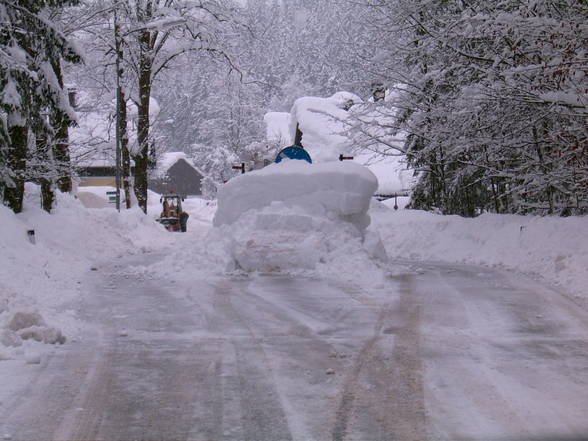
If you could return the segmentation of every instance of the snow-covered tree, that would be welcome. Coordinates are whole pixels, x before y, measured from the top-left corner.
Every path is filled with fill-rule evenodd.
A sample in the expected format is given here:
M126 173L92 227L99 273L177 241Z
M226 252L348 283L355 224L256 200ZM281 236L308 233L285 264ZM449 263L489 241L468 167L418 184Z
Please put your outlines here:
M229 4L215 0L204 2L184 2L169 0L164 1L148 0L136 0L127 3L124 12L132 27L126 32L130 35L127 44L131 68L135 76L136 84L134 99L138 109L137 132L137 147L131 152L135 162L134 175L135 191L139 205L145 212L147 208L147 185L149 158L149 151L153 144L149 134L150 128L150 100L155 81L159 74L178 58L185 54L204 52L216 53L228 59L227 55L223 48L221 36L237 21Z
M240 9L241 32L228 36L225 45L230 46L234 67L218 61L218 57L200 57L197 61L183 58L177 68L163 73L167 93L161 94L162 114L160 128L173 145L172 149L188 149L192 143L215 146L222 150L228 148L240 157L253 142L265 139L262 123L263 116L268 110L289 111L296 99L306 95L329 96L348 83L370 85L364 78L364 72L351 61L349 46L339 40L339 36L361 34L350 19L356 11L348 1L304 1L286 2L267 0L249 0Z
M225 182L237 173L231 168L238 161L238 156L225 146L219 145L211 145L193 144L189 150L189 154L194 162L205 174L205 178L203 181L203 194L207 197L215 197L218 186Z
M40 0L35 2L14 0L0 2L0 21L3 25L0 31L0 112L5 125L0 141L9 141L8 152L8 166L12 174L12 183L4 189L4 203L17 212L21 211L24 192L24 183L27 176L27 160L30 154L29 145L37 145L47 152L47 159L56 163L67 158L67 147L63 138L64 132L75 117L69 106L67 96L63 89L61 70L61 60L76 62L80 60L79 55L67 39L49 19L50 8L59 8L76 2L67 0L58 1ZM43 201L45 208L50 208L51 201ZM43 141L38 144L29 135ZM52 177L56 179L64 176L60 173ZM5 145L1 150L7 151Z
M0 115L0 202L4 201L4 192L6 187L14 185L13 178L13 172L9 165L9 153L10 139L8 135L7 121L6 120L5 115Z
M588 7L580 1L501 1L439 2L398 0L390 2L366 2L373 19L371 29L383 45L377 55L366 60L372 70L387 79L388 84L401 84L402 93L394 105L398 111L398 123L382 128L392 136L401 129L406 135L405 150L412 165L419 173L420 179L413 195L412 206L471 216L487 210L499 212L572 214L588 212L586 149L588 130L586 126L588 67L585 55L588 42Z

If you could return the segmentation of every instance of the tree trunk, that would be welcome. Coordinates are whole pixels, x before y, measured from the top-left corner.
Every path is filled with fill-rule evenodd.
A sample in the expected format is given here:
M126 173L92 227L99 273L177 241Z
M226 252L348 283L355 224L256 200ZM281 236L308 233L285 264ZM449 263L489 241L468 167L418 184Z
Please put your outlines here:
M53 152L55 161L58 169L59 176L56 181L57 187L61 192L71 192L72 188L71 167L71 161L69 151L69 143L68 124L66 119L61 116L55 120L56 134L56 138Z
M138 117L137 126L137 137L139 148L138 154L134 156L135 164L134 179L135 193L137 197L138 204L145 213L147 213L147 202L149 139L149 110L151 87L152 61L151 54L151 36L150 31L140 31L138 36L140 48L139 68L140 67L138 83L139 89Z
M53 115L52 121L52 125L55 129L55 143L53 149L54 160L57 165L58 173L58 177L56 181L57 187L61 192L71 192L72 188L71 167L71 163L69 149L69 132L68 134L69 121L68 117L63 112L59 111ZM56 60L52 65L53 70L57 78L60 88L64 88L63 78L60 60Z
M126 99L124 93L122 93L122 100L120 108L120 123L121 145L122 185L125 197L125 205L127 209L131 209L130 172L131 174L130 159L130 153L128 147L127 122L127 118Z
M135 165L133 173L134 179L134 189L138 204L145 214L147 211L147 180L148 158L147 152L141 152L133 157Z
M532 131L534 143L539 163L539 167L542 173L546 176L546 180L551 182L549 174L548 168L545 161L538 134L537 128L533 127ZM552 187L550 183L546 185L545 192L545 198L549 206L548 214L553 214L554 210L553 195ZM540 203L544 201L539 200Z
M55 173L55 164L51 157L49 150L49 145L46 136L37 135L36 140L36 145L38 158L41 163L37 168L38 178L41 188L41 208L48 212L51 212L55 199L55 195L52 181L50 177L51 174Z
M16 213L21 213L23 206L25 176L27 152L28 128L22 125L10 125L8 131L11 144L9 151L9 166L15 174L13 178L14 186L5 189L4 198L5 204Z

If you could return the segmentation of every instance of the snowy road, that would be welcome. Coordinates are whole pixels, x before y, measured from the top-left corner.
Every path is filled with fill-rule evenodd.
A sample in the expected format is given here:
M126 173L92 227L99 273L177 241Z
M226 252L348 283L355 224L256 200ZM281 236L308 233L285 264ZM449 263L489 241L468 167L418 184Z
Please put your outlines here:
M122 266L102 267L88 275L88 286L94 286L80 305L87 320L95 324L95 330L58 350L40 365L26 367L31 380L0 406L3 413L0 428L13 439L277 440L323 440L588 439L588 313L560 294L519 276L481 268L401 264L387 286L367 292L321 281L274 276L260 276L180 285L140 276Z

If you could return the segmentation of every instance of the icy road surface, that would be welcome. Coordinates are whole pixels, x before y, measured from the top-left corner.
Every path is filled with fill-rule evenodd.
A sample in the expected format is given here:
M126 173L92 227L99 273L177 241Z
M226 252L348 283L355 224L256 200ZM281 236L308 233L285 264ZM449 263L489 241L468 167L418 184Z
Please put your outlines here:
M105 266L88 274L88 286L94 286L80 305L86 320L95 324L95 330L57 350L39 365L21 365L22 385L0 405L0 435L16 440L88 439L121 440L417 440L498 439L503 440L588 439L588 313L560 294L517 275L481 268L399 264L395 276L381 289L365 291L316 280L271 276L259 276L181 285L138 276L125 265Z

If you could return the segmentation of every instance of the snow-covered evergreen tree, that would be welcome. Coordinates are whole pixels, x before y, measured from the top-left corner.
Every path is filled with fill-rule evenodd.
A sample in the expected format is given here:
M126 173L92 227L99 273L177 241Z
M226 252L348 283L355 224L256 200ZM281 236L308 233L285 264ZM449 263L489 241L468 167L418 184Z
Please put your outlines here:
M8 164L13 182L4 190L4 203L17 212L21 211L24 192L24 183L27 176L27 160L30 155L29 146L37 144L29 141L29 133L39 139L43 139L43 149L50 150L63 141L57 138L75 117L70 109L66 93L63 89L60 64L62 59L71 62L79 61L79 55L64 36L49 19L49 7L62 7L76 2L67 0L58 1L41 0L33 2L21 0L0 2L0 21L3 25L0 31L0 112L6 124L1 141L8 142ZM55 162L61 158L50 151L47 158ZM61 176L53 168L54 179ZM50 208L50 204L43 203L46 208ZM6 151L6 146L0 149Z

